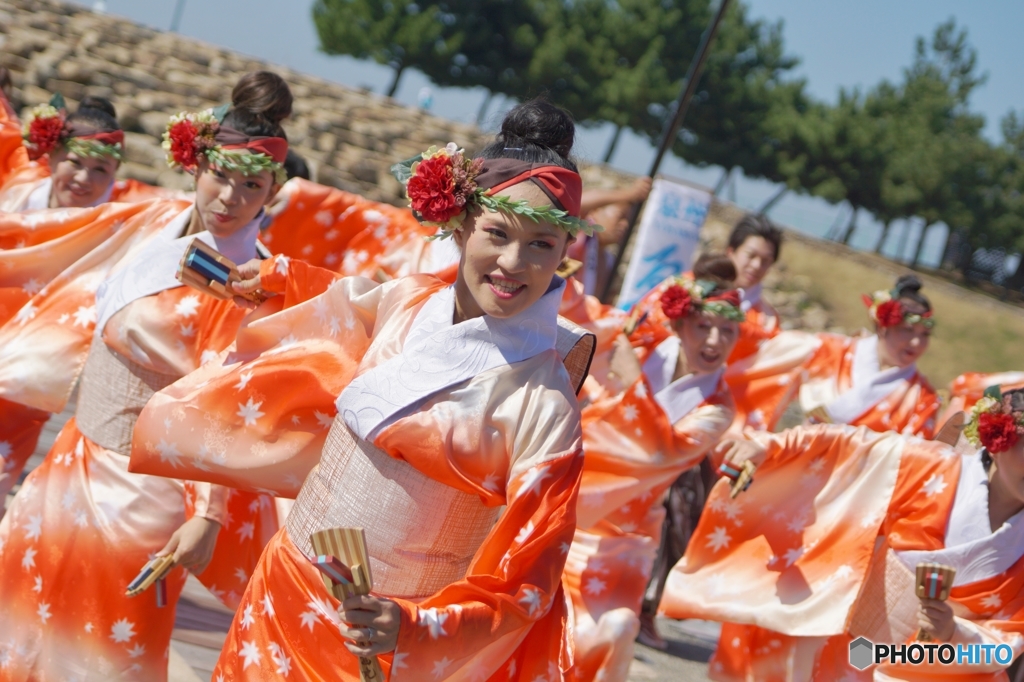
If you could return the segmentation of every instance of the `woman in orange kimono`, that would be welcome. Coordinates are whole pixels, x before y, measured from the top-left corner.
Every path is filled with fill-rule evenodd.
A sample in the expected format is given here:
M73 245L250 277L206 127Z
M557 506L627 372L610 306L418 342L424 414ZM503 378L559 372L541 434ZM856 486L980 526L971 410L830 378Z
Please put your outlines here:
M183 286L174 276L188 243L199 238L236 262L255 258L262 211L283 181L282 163L288 146L279 124L259 111L233 109L220 122L210 113L172 117L167 137L173 160L197 175L196 203L157 202L127 222L111 240L123 246L112 254L102 245L50 284L0 334L0 389L7 398L48 411L61 407L80 372L77 416L65 425L43 463L30 474L0 525L0 680L7 682L42 679L166 679L168 650L176 602L189 568L222 593L234 590L236 600L246 579L245 556L235 555L259 530L230 503L227 488L128 473L128 454L135 419L150 394L200 366L232 341L246 310ZM153 555L172 554L177 567L166 578L166 595L157 590L129 599L125 588ZM243 574L211 576L205 571L217 542ZM291 99L285 83L277 78L278 97Z
M913 274L898 278L893 290L864 297L876 329L876 334L860 337L787 331L764 343L756 353L730 366L726 377L737 406L736 427L773 430L791 400L797 396L804 414L817 421L863 425L878 431L890 430L931 437L940 404L937 393L917 369L916 362L927 349L934 321L930 303L920 292L922 284Z
M726 251L736 268L737 276L735 283L742 293L742 308L746 316L740 327L740 337L728 362L733 363L754 353L766 341L780 333L779 313L762 297L763 281L772 266L778 261L783 237L781 230L773 225L767 217L762 214L747 213L736 225L730 234Z
M665 289L658 304L671 322L670 335L644 352L642 368L623 336L624 362L616 365L629 387L623 393L597 401L583 410L585 460L577 513L577 530L567 558L563 580L574 605L577 678L581 680L625 681L633 654L633 642L639 632L641 604L662 536L665 493L682 472L698 464L730 426L734 415L723 375L725 362L738 338L738 325L743 318L738 291L729 287L736 272L728 257L703 257L695 264L693 277L677 278Z
M36 107L23 130L5 99L0 107L0 212L15 212L53 208L93 207L109 201L131 202L171 196L172 192L133 180L115 180L115 174L124 156L124 133L117 121L115 107L103 97L85 96L74 113L67 114L62 96L56 94L49 104ZM20 241L17 236L3 233L0 248L9 248Z
M711 679L726 681L757 680L767 682L902 680L925 682L942 680L1005 681L1010 656L953 665L910 665L888 662L859 671L849 664L850 641L862 636L875 643L900 645L918 639L919 629L937 643L1005 645L1015 658L1024 648L1024 438L1024 392L979 401L957 447L890 432L880 434L863 427L812 425L733 444L726 458L734 463L746 458L762 462L749 489L733 501L722 483L715 489L686 556L673 570L662 608L669 617L710 619L725 622L710 668ZM957 569L948 601L916 597L914 572L920 563L936 563Z
M944 411L945 419L957 412L969 410L984 396L985 392L993 387L1010 387L1024 384L1024 372L1016 371L990 373L968 372L957 377L949 384L949 403Z
M570 610L559 579L575 526L575 505L582 460L580 419L575 394L590 351L576 364L577 332L563 346L557 314L564 282L554 274L575 232L589 227L578 219L581 180L568 156L574 133L569 115L541 100L520 105L507 115L498 139L472 162L453 146L427 152L401 175L416 212L454 237L462 253L457 281L451 287L432 275L415 275L380 284L359 277L340 278L279 256L261 266L257 286L278 293L283 312L258 317L240 331L235 351L155 395L137 421L131 466L172 475L176 471L221 483L299 495L285 527L269 545L249 585L213 676L225 680L359 680L357 656L377 656L390 681L431 679L562 680L571 675ZM313 562L310 533L332 527L365 528L374 592L339 603L328 592ZM174 447L181 470L160 463L160 448Z

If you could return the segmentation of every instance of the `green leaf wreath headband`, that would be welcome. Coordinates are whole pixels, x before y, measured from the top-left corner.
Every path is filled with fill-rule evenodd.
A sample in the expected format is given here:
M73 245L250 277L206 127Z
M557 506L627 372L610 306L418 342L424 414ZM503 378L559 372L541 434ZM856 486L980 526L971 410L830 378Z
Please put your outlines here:
M933 328L936 322L930 310L922 314L910 312L899 299L896 291L883 291L875 291L871 296L863 295L862 300L869 310L869 315L881 329L896 326L904 323L912 325L921 324L929 328Z
M546 222L559 226L572 236L580 232L590 235L601 228L579 218L582 189L582 181L578 173L558 166L538 164L505 158L497 159L467 158L463 150L451 143L441 149L433 147L421 154L392 166L391 171L404 186L412 209L423 222L440 227L441 233L438 238L446 238L461 227L467 211L474 206L521 216L536 222ZM514 201L497 193L523 181L531 181L541 188L552 201L551 205L539 208L532 206L526 200Z
M163 137L163 147L167 154L168 164L173 168L181 168L189 172L195 172L201 154L211 163L217 167L251 176L266 170L272 171L276 183L282 184L288 179L282 163L287 156L288 142L282 137L251 136L221 124L224 111L222 107L215 110L208 110L196 113L181 113L171 117Z
M664 314L670 319L675 320L686 316L691 312L706 312L736 322L744 322L745 314L741 308L741 297L738 289L730 289L713 294L717 286L714 282L706 280L695 280L686 276L675 278L674 282L664 290L660 297L660 301Z
M46 105L40 105L33 108L23 127L22 135L30 160L36 160L48 154L62 144L69 152L81 157L100 158L112 158L122 162L124 155L124 134L122 130L102 130L81 121L68 121L65 99L57 92Z

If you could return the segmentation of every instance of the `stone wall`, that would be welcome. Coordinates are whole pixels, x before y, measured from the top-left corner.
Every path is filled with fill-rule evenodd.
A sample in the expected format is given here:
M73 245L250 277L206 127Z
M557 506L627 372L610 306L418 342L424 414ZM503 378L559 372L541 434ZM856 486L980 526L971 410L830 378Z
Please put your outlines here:
M84 94L106 97L114 103L126 132L127 158L118 174L154 184L187 190L192 182L187 176L167 168L159 141L169 116L183 110L197 110L225 103L237 78L251 70L270 69L287 79L295 98L294 113L284 124L292 147L308 160L316 181L381 201L401 205L400 187L388 171L391 165L433 145L456 140L471 150L487 139L476 127L445 120L364 90L352 89L175 34L157 31L125 20L52 0L0 0L0 64L13 72L15 106L24 112L60 91L73 108ZM800 286L786 286L779 273L770 284L770 299L781 303L781 310L795 325L818 330L829 325L824 309L808 301ZM742 213L737 207L716 201L709 216L706 232L711 247L722 247L724 236ZM599 164L583 168L586 186L602 188L629 184L634 177Z
M9 68L13 74L15 104L25 109L48 100L52 92L61 92L72 107L84 95L104 96L114 103L127 134L128 159L121 174L153 184L185 188L189 179L166 168L159 140L169 115L185 110L196 110L228 102L233 85L243 73L261 69L274 70L288 81L295 97L294 114L284 123L292 146L309 161L317 181L378 200L399 203L399 186L388 171L389 166L434 144L456 141L472 150L486 138L477 128L441 119L367 91L355 90L174 34L157 31L131 22L52 0L0 0L0 64ZM610 169L594 168L586 173L591 184L604 185L619 182L624 177Z

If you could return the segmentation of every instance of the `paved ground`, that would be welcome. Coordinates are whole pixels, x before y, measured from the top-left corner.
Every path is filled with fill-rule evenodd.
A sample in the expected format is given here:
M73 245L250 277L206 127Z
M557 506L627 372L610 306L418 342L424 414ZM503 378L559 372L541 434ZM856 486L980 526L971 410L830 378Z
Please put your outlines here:
M210 682L212 671L232 617L231 612L208 593L196 579L190 578L178 606L169 665L169 682ZM714 624L695 621L676 621L660 620L659 625L661 633L670 644L666 653L638 645L629 678L629 682L703 682L707 680L707 662L717 638L717 628ZM51 418L45 429L36 452L27 467L29 471L39 464L66 420L73 414L73 403L64 414Z

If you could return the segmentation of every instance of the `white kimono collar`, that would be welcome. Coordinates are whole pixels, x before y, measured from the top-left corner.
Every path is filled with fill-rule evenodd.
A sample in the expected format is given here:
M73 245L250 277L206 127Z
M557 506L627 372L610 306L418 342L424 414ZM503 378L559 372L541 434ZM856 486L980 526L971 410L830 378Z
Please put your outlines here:
M761 300L763 292L763 286L761 283L748 288L740 289L741 299L740 309L745 313L757 306Z
M49 208L49 203L53 182L52 177L48 177L41 181L37 187L28 195L23 210L41 210ZM109 201L113 191L115 181L112 181L105 192L96 201L89 205L90 208L98 206Z
M643 365L642 370L650 385L656 401L665 413L672 425L685 416L714 394L724 371L724 367L710 374L689 374L672 382L682 344L677 336L671 335L656 347Z
M182 285L176 278L177 269L187 246L197 237L236 263L243 263L256 257L258 253L257 239L263 215L263 210L249 223L229 237L222 239L204 231L191 235L181 236L189 224L195 206L191 206L178 215L163 228L125 264L102 283L97 290L97 316L96 333L100 334L111 317L131 302Z
M900 383L909 381L917 371L915 363L904 368L894 367L881 371L878 355L878 336L873 335L859 339L855 344L852 371L852 387L825 406L834 423L851 423L865 413L892 393Z
M935 562L957 568L953 586L971 584L1005 573L1024 555L1024 511L1018 512L993 533L989 526L987 476L978 453L962 455L960 477L946 533L946 547L938 550L897 552L897 556L913 571L920 562ZM984 488L983 494L979 494L979 487Z
M517 363L554 348L557 336L557 315L566 282L556 277L548 291L530 308L511 318L499 319L486 315L453 324L455 306L454 287L448 287L433 294L417 313L399 354L357 376L342 392L336 402L338 413L358 437L372 442L381 430L404 414L416 409L434 394L496 367Z

